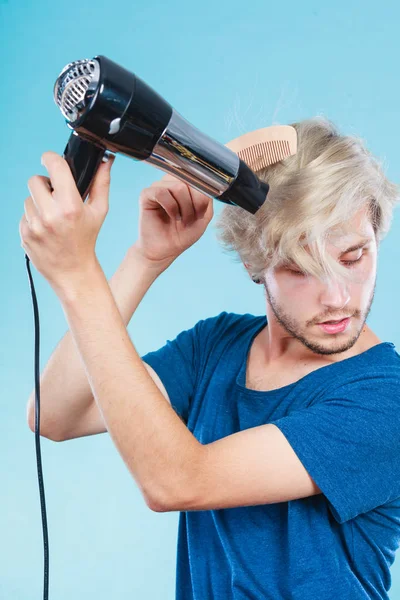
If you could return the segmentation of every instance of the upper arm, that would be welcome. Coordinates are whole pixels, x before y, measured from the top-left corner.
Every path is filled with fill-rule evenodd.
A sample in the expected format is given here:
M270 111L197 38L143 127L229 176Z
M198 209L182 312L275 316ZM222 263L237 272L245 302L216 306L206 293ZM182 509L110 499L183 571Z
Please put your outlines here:
M59 441L65 441L71 439L103 433L107 432L107 428L104 422L103 418L95 400L93 400L80 419L78 419L73 428L69 431L65 433ZM152 367L143 361L142 361L153 380L168 402L170 402L168 394L161 380Z
M168 510L207 510L283 502L314 495L322 493L308 473L280 429L272 424L266 424L237 432L202 447L203 456L198 469L193 475L191 491L184 500L177 498L175 504L169 505Z
M186 499L180 499L177 492L174 501L185 510L230 507L275 503L300 499L322 493L336 522L340 524L400 498L400 415L398 395L399 369L396 358L396 366L392 369L386 366L381 378L378 369L372 369L369 375L363 370L356 381L344 382L323 399L266 424L240 431L205 446L200 458L200 468L190 474L191 490L185 490Z

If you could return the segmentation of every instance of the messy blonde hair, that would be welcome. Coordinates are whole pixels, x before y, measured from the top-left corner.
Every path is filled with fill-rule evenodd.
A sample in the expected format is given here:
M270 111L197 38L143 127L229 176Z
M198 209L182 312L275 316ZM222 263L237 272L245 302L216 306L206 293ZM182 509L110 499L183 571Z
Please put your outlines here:
M325 117L318 116L291 124L297 131L298 145L297 154L257 172L258 177L271 186L265 202L255 215L237 206L225 205L216 222L217 237L226 251L236 253L236 260L250 264L252 275L262 280L266 269L293 263L304 273L313 275L320 279L337 276L351 278L351 271L334 260L326 249L326 243L336 236L347 235L352 232L350 222L360 209L365 208L373 226L377 246L390 229L395 205L400 201L400 188L386 178L381 164L366 148L362 139L352 136L340 135L334 124ZM310 253L303 247L308 246Z

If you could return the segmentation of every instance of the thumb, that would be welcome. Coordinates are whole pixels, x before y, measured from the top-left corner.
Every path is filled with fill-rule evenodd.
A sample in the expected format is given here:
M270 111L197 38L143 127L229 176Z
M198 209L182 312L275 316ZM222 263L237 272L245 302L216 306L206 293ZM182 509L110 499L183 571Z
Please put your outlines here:
M111 168L116 156L114 155L107 153L104 155L109 157L107 162L101 162L96 173L90 188L88 199L86 203L94 205L100 209L107 210L108 206L109 190L111 178Z

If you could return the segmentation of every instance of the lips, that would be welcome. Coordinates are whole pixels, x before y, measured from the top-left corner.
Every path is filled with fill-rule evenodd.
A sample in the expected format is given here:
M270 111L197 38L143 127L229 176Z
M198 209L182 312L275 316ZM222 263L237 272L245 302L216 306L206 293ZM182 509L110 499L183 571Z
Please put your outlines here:
M326 321L322 323L331 324L338 324L344 319L339 319L341 320L330 321Z
M328 323L328 324L332 323L333 324L337 324L345 319L349 318L349 316L345 316L347 317L344 317L340 319L334 320L335 321L331 320L320 323L318 324L323 324Z
M348 317L336 324L323 323L319 324L319 325L324 332L328 334L335 334L344 332L347 328L350 322L351 318L352 317Z

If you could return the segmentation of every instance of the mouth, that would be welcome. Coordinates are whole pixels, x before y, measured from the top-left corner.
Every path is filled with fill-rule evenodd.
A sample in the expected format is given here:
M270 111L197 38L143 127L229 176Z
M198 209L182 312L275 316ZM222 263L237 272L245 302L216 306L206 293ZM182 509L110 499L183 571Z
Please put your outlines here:
M331 334L342 333L347 329L351 319L351 317L347 317L337 322L324 322L318 324L325 333Z
M345 320L346 319L350 318L350 316L346 316L346 317L341 318L337 320L330 320L319 323L317 324L331 324L333 325L338 324Z

